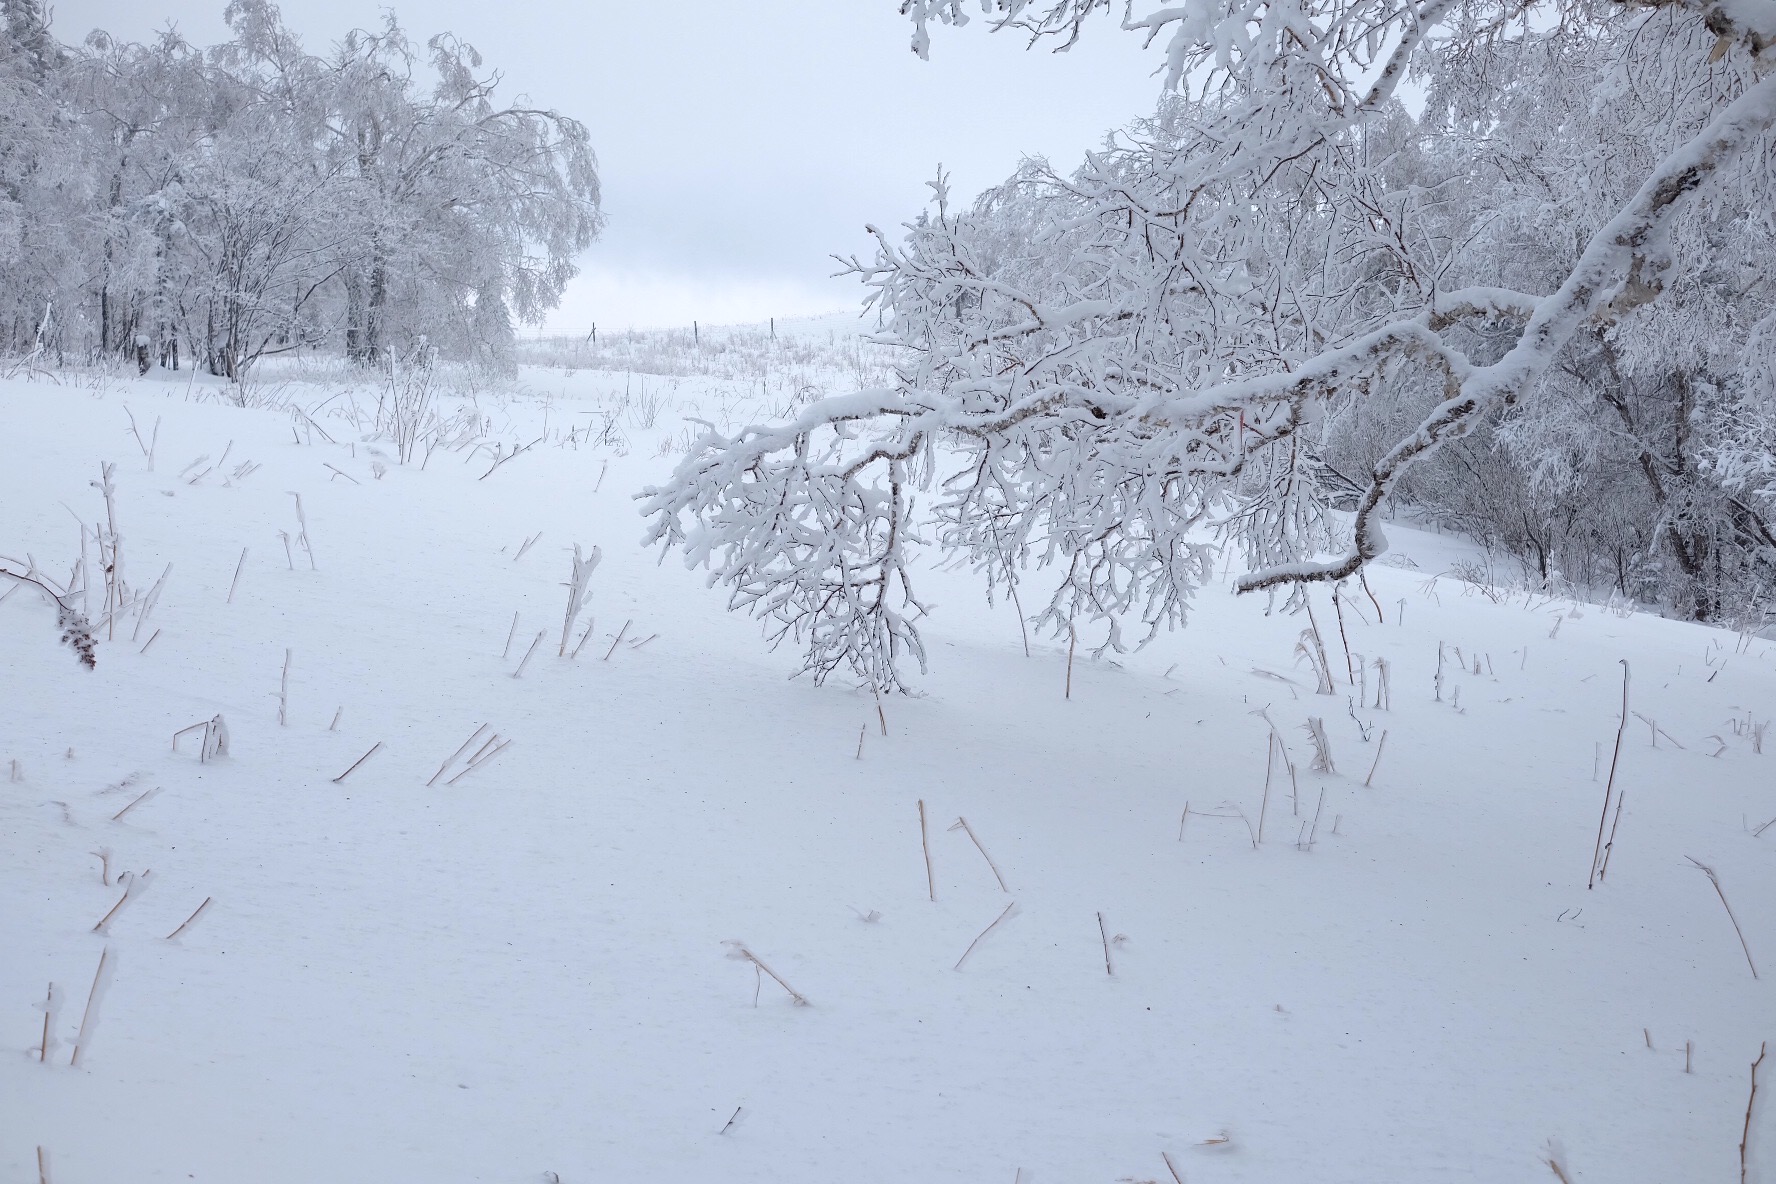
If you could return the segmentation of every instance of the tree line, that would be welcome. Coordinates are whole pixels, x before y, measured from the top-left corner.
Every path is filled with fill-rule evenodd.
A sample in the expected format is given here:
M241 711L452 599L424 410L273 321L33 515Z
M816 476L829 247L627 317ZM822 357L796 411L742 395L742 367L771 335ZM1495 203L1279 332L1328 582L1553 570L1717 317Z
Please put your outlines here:
M585 126L570 117L499 96L501 78L472 46L446 32L417 44L388 12L379 29L350 31L325 54L309 53L267 0L231 0L224 13L232 39L209 48L195 48L171 29L143 44L94 33L78 46L62 45L48 30L40 0L0 0L0 342L0 352L78 361L123 356L141 365L194 366L234 380L261 358L298 349L329 351L363 364L434 352L500 368L509 365L514 322L535 322L557 302L579 255L601 229L598 169Z

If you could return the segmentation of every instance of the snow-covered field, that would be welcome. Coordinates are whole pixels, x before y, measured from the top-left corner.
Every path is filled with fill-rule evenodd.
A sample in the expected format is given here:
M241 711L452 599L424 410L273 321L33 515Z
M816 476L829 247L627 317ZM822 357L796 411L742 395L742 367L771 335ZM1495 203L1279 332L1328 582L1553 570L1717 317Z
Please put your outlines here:
M236 408L181 382L0 382L0 550L64 579L105 506L93 483L112 462L125 582L145 596L168 571L154 608L102 628L94 672L58 643L53 610L25 587L0 609L0 1178L88 1182L609 1181L1332 1182L1553 1180L1624 1183L1737 1180L1753 1058L1776 1033L1776 825L1776 647L1770 641L1442 579L1449 540L1395 531L1420 568L1378 566L1338 615L1323 588L1313 604L1338 685L1325 697L1294 651L1306 620L1210 590L1189 629L1115 662L1075 657L1046 637L1025 656L1016 617L958 574L924 573L933 663L917 697L886 700L805 680L694 574L643 549L634 491L666 473L687 438L681 415L764 417L783 396L742 379L632 375L527 371L528 394L480 396L482 442L404 466L331 386L295 383L267 408ZM1633 678L1615 786L1626 795L1604 883L1586 888L1621 708L1624 659ZM573 544L603 548L587 610L558 657ZM1776 1107L1762 1090L1749 1128L1749 1180L1776 1181ZM206 763L185 728L222 714L231 751ZM1337 772L1312 772L1307 719L1322 718ZM1266 782L1268 724L1288 745ZM1388 663L1391 706L1377 709L1378 658Z

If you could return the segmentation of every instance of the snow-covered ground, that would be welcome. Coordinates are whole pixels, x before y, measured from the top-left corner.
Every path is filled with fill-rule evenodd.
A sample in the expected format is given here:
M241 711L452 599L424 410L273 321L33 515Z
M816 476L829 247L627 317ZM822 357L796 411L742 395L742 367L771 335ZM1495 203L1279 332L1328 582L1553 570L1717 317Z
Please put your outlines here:
M1313 599L1338 686L1326 697L1294 654L1305 620L1209 589L1189 629L1117 661L1091 662L1042 637L1026 658L1016 617L958 574L924 574L933 665L917 696L887 700L806 681L694 574L643 549L633 492L666 473L686 437L681 415L761 417L786 396L754 381L652 377L527 371L527 394L479 396L481 442L404 466L334 388L298 383L245 410L183 382L0 382L0 550L64 579L105 507L92 482L113 461L125 581L144 595L168 572L151 614L103 628L93 672L57 642L54 613L27 587L0 609L0 1179L75 1184L90 1182L605 1181L1334 1182L1551 1180L1550 1155L1575 1184L1736 1180L1753 1058L1776 1025L1776 825L1776 733L1776 648L1769 641L1441 579L1449 540L1394 531L1419 568L1375 567L1369 596ZM1623 660L1633 676L1616 786L1626 794L1605 883L1586 888L1622 700ZM558 656L573 544L602 547L578 658ZM1776 1107L1761 1090L1749 1133L1750 1180L1776 1181ZM176 731L222 714L231 751L207 763ZM1313 773L1308 718L1323 718L1337 772ZM1287 742L1266 786L1268 724ZM1378 658L1388 663L1391 706L1377 709ZM124 408L155 444L151 470Z

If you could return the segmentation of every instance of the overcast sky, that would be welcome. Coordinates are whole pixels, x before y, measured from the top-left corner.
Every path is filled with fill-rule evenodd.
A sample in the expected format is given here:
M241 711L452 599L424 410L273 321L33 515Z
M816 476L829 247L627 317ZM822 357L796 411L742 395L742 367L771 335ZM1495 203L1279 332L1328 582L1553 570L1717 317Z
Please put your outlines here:
M894 227L918 212L939 162L952 172L955 191L968 197L1010 173L1023 155L1041 154L1068 166L1107 131L1150 109L1157 94L1156 59L1107 20L1066 55L1027 51L1012 34L988 35L984 22L937 31L931 62L920 62L908 49L910 29L892 0L509 0L411 0L395 10L415 40L448 30L473 43L505 77L504 93L556 108L587 123L600 161L608 226L550 324L560 327L640 327L759 320L856 306L861 290L855 282L831 279L831 254L869 253L863 223ZM191 42L206 46L226 38L222 0L62 0L54 5L54 30L63 41L78 42L95 26L127 39L143 39L170 19ZM319 53L351 27L373 26L383 6L371 0L292 0L282 6L286 21Z

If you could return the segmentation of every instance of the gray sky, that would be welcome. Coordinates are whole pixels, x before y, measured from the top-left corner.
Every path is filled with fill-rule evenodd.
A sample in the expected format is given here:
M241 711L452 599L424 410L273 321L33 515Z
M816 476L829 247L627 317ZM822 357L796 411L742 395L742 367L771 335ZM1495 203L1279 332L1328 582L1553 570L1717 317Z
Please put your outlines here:
M868 253L863 223L895 227L918 211L939 162L952 172L955 192L967 197L1009 174L1022 155L1043 154L1069 166L1107 130L1149 110L1157 94L1156 59L1106 20L1067 55L1028 51L1011 34L988 35L983 22L936 32L931 62L920 62L908 49L910 29L894 0L583 0L557 4L413 0L394 8L415 40L448 30L472 43L505 75L505 96L523 95L585 121L600 159L608 226L550 324L561 327L639 327L756 320L853 307L862 293L856 282L829 279L832 253ZM54 5L54 30L63 41L78 42L95 26L127 39L142 39L170 19L195 44L224 40L223 0L62 0ZM282 5L285 18L318 53L351 27L375 25L382 6L371 0L293 0Z

